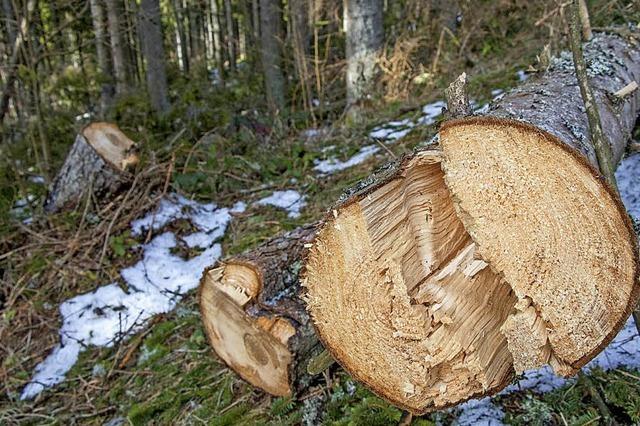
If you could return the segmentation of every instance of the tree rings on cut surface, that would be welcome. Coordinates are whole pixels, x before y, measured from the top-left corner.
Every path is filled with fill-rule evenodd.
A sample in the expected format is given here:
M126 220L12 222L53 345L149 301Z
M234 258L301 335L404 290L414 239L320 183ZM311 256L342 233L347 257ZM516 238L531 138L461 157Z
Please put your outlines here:
M245 380L273 395L282 396L291 394L291 389L289 384L288 367L292 360L292 355L287 346L288 339L295 333L295 329L286 319L270 316L251 317L243 309L254 300L262 288L259 278L254 269L249 266L238 264L223 264L205 272L200 288L200 307L209 340L218 355L237 373Z
M595 356L619 331L638 299L638 249L631 223L619 199L583 158L556 138L531 126L507 119L471 118L446 123L439 134L442 151L424 150L402 159L395 169L345 200L329 212L308 253L304 283L308 308L320 338L337 361L357 379L388 400L417 414L451 406L475 396L495 393L510 383L515 373L550 364L559 375L570 375Z
M313 380L312 374L308 373L308 365L323 349L316 336L308 314L299 296L300 290L299 272L302 266L302 256L314 235L316 224L308 224L276 237L245 253L218 263L204 273L199 290L199 304L206 333L214 350L223 361L249 383L273 395L280 396L293 395L305 389Z

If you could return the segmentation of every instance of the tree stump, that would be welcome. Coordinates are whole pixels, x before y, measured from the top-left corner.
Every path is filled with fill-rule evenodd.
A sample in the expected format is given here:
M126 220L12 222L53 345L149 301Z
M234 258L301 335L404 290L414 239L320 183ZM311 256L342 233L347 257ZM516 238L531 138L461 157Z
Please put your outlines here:
M52 184L44 205L45 211L51 213L76 206L89 190L98 197L107 197L118 192L125 185L131 181L132 177L130 170L138 163L138 157L135 152L135 143L131 140L114 124L102 122L95 122L85 127L77 136L60 170Z
M569 53L553 63L549 71L522 84L493 105L489 116L464 118L443 124L438 149L422 149L387 166L345 194L322 221L308 254L303 275L308 310L325 347L352 376L389 401L416 414L449 407L473 397L496 393L509 384L515 373L549 364L561 376L573 375L613 339L637 303L640 289L637 239L630 220L616 192L608 186L596 168L596 157L589 139L587 120ZM636 92L621 104L609 96L640 76L640 50L637 45L616 36L599 34L585 45L589 73L615 164L620 160L638 115L640 97Z

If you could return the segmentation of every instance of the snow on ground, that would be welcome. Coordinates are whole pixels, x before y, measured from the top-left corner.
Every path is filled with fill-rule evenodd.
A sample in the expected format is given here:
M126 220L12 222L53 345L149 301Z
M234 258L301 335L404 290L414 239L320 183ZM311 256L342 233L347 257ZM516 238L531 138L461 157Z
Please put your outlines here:
M632 318L629 318L624 327L606 349L602 352L583 369L587 371L592 368L599 367L605 370L609 370L621 367L640 369L640 339ZM631 216L636 220L640 220L640 153L623 160L616 172L616 177L622 199ZM491 398L484 398L480 400L472 400L460 405L455 410L460 412L456 424L463 425L501 425L504 414L500 408L492 402ZM550 367L546 366L540 369L527 371L522 379L504 389L500 394L507 394L515 391L528 389L544 393L558 388L576 379L573 378L564 379L555 375Z
M314 160L314 170L320 174L325 175L334 173L352 167L365 161L379 151L381 148L375 145L366 145L361 148L358 153L357 153L346 161L341 161L334 157L324 160Z
M108 347L144 326L149 318L156 314L171 311L185 293L197 287L203 270L215 262L221 255L221 245L215 242L223 235L232 217L231 213L244 211L246 207L241 201L231 208L222 208L212 204L200 204L180 196L172 195L161 201L156 211L132 223L133 234L140 234L149 228L158 229L172 221L179 219L189 220L199 231L182 236L167 231L155 237L147 244L142 245L143 257L138 263L121 271L123 286L116 282L99 287L94 291L76 296L61 304L60 311L63 323L60 332L60 342L46 359L37 366L30 382L23 390L21 399L31 399L47 388L62 382L66 374L77 361L79 354L91 345ZM172 253L173 249L183 243L191 247L198 246L205 250L190 259L184 259Z
M420 117L414 120L409 118L391 121L375 127L369 132L369 138L381 142L389 144L393 143L407 135L418 125L432 125L442 113L442 109L446 104L442 101L437 101L422 107ZM345 161L338 160L336 156L331 156L324 160L315 159L314 163L314 170L321 175L329 175L346 169L362 163L380 151L382 147L372 144L361 147L357 153ZM323 149L324 154L332 149Z
M400 120L391 121L375 127L369 133L369 138L383 143L389 144L393 143L407 135L418 125L432 125L441 116L443 109L447 104L443 101L438 101L424 105L421 110L421 115L415 119L408 118ZM331 156L327 159L314 161L314 170L321 175L329 175L346 169L362 163L380 151L380 147L372 144L363 146L355 155L344 161L338 160L336 156ZM473 99L470 103L475 113L480 114L486 113L489 108L489 104L478 105ZM505 93L500 89L496 89L491 92L492 96L497 99ZM331 149L323 149L322 152L325 153Z
M244 212L247 206L244 202L238 202L231 208L218 207L215 203L199 203L176 194L172 194L161 200L155 211L131 223L132 234L139 236L150 230L158 231L176 220L187 220L198 230L182 236L168 231L156 236L147 244L141 245L142 259L134 265L120 271L123 283L113 282L99 287L94 291L73 297L60 305L62 324L60 331L60 342L46 359L36 366L32 379L23 390L21 399L32 399L42 391L63 381L66 374L77 361L80 353L90 346L109 347L123 338L139 330L154 315L171 311L187 292L197 287L204 269L214 263L221 255L221 245L215 242L224 235L233 213ZM286 210L290 217L298 217L305 204L305 196L293 190L279 191L254 203L258 205L272 205ZM192 248L198 247L204 250L190 259L185 259L171 252L180 245ZM26 200L19 204L23 206L27 204Z
M305 196L294 190L288 190L284 191L276 191L270 196L258 200L255 204L260 205L269 205L285 209L287 211L290 218L296 218L300 216L302 208L306 205Z

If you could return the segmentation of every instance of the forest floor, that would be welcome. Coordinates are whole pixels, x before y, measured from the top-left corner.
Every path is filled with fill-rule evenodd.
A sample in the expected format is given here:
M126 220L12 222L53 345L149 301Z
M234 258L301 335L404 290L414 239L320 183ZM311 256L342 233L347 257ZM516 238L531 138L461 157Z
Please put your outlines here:
M604 423L603 418L610 415L621 424L640 423L640 341L630 323L605 353L585 371L591 381L559 380L545 370L524 375L505 392L490 399L469 402L457 408L414 418L376 397L335 366L318 378L317 383L298 399L273 398L243 382L217 358L206 341L194 291L203 265L212 264L218 258L239 253L281 232L318 219L345 189L365 177L376 167L432 139L440 119L444 81L409 112L402 113L402 105L394 104L359 126L341 126L301 129L271 140L252 116L237 115L226 127L198 124L210 132L192 132L193 110L185 107L184 125L149 133L144 116L132 103L115 120L130 137L142 142L142 162L133 188L106 204L88 198L75 211L44 217L39 206L46 191L41 175L35 170L26 173L15 183L21 191L7 205L0 190L0 206L10 217L0 230L0 265L8 280L0 323L0 424L213 424L297 424L304 422L344 425L433 424L535 424L583 425ZM518 83L542 46L535 43L480 64L470 83L470 92L477 109ZM618 174L629 212L640 218L640 153L626 159ZM63 154L74 137L63 133L68 142L60 150ZM593 387L605 402L594 399Z
M240 252L279 232L316 219L345 188L368 174L373 167L432 139L440 116L442 101L434 101L404 117L370 128L358 135L328 134L332 129L314 129L301 132L300 169L295 158L281 159L293 165L278 177L230 198L211 203L192 201L177 194L191 175L184 172L169 185L150 179L132 192L146 195L147 204L137 199L135 207L121 197L124 212L118 218L109 210L102 215L118 223L108 235L108 247L103 266L111 271L112 278L99 282L88 269L73 287L33 288L29 281L55 266L82 268L82 250L73 250L75 260L50 254L75 244L94 255L102 250L104 239L96 245L87 241L96 230L84 205L72 214L62 215L69 229L38 236L31 244L43 243L22 265L32 279L17 280L16 292L30 292L30 305L6 310L3 316L3 345L13 350L3 362L5 399L0 412L0 423L13 423L176 424L296 424L307 421L337 424L428 424L456 422L460 424L494 423L523 424L592 424L601 422L603 414L582 382L560 380L545 370L528 374L495 398L466 403L462 407L412 419L351 380L349 376L335 367L318 379L318 383L298 400L272 398L244 383L218 360L206 342L194 293L202 269L221 256ZM589 367L588 374L601 392L613 416L622 423L640 422L640 345L631 322L605 354ZM640 154L626 158L619 170L620 187L630 212L640 218ZM24 230L42 225L26 203L17 205L13 212ZM244 167L262 168L258 158L243 158ZM158 176L167 177L174 166L170 164L148 166L162 169ZM192 157L211 154L205 140ZM194 161L196 174L210 168L206 161ZM486 92L484 100L501 94L502 88Z

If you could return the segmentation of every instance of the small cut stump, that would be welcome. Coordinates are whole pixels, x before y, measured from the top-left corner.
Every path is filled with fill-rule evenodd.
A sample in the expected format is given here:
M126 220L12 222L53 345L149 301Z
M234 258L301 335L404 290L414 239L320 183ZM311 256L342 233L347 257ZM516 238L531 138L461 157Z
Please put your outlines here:
M95 122L85 127L77 136L60 170L52 184L44 205L45 211L51 213L70 208L76 207L88 191L100 198L107 198L115 194L132 181L131 169L138 163L138 157L135 152L136 144L130 139L114 124L103 122Z

